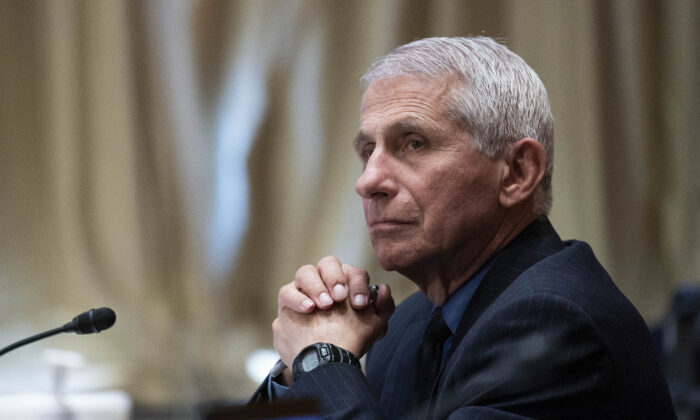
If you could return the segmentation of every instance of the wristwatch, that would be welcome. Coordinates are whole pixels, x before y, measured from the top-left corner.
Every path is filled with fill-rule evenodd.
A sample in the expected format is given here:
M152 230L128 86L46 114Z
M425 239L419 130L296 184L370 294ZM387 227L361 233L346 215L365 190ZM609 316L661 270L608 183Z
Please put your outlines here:
M329 343L315 343L304 348L294 360L292 368L294 380L297 381L302 375L311 371L319 366L329 363L345 363L360 368L359 360L356 356L344 349Z

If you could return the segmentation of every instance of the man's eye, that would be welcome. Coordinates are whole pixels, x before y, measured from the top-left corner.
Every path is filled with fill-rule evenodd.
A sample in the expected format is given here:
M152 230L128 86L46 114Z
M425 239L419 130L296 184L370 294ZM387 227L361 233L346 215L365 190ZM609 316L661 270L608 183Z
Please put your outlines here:
M410 147L414 150L420 149L424 144L422 141L418 140L411 140L409 144Z
M374 149L373 147L367 147L362 151L361 155L361 159L364 161L368 161Z

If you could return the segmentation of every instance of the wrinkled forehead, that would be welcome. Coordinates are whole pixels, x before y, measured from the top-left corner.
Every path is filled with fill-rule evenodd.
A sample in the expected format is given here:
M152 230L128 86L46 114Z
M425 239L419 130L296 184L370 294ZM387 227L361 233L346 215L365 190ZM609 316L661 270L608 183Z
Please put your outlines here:
M433 109L439 106L446 109L444 105L451 99L454 86L454 81L442 78L434 78L422 76L404 75L385 79L379 79L372 82L363 93L360 111L361 118L364 114L373 111L384 111L388 108L397 107L419 106L428 103Z
M386 79L379 79L372 82L367 88L364 93L360 110L360 131L367 131L375 128L391 126L401 128L412 125L417 126L435 125L454 128L453 123L454 93L456 88L454 79L407 75L403 75Z
M438 116L447 118L459 124L463 128L461 115L455 111L459 105L456 100L460 93L466 86L455 75L434 76L406 74L387 78L374 80L368 85L363 94L360 109L360 124L368 117L374 117L377 113L403 109L407 111L412 107L418 112L417 117L422 117L422 108L428 108Z

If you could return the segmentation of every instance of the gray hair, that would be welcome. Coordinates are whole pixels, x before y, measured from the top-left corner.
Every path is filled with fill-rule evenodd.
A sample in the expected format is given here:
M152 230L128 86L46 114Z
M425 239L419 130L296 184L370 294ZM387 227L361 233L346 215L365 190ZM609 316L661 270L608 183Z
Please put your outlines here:
M536 197L536 211L538 215L547 215L552 205L553 140L553 119L545 87L533 69L520 57L490 37L473 37L469 38L426 38L401 46L374 62L361 79L365 90L372 81L407 75L441 77L447 81L453 78L458 84L448 105L450 117L465 128L473 136L475 149L493 157L506 150L510 145L523 138L535 138L546 152L547 166Z

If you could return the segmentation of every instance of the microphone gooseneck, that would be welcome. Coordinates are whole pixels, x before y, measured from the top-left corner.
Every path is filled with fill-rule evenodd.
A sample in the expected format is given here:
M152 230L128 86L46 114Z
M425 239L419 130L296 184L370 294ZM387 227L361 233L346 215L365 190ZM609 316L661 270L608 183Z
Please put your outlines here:
M27 344L64 332L74 332L78 334L84 334L97 333L113 326L116 320L116 314L112 309L104 307L104 308L92 309L74 317L72 321L60 327L52 329L16 342L0 350L0 356L10 351Z

